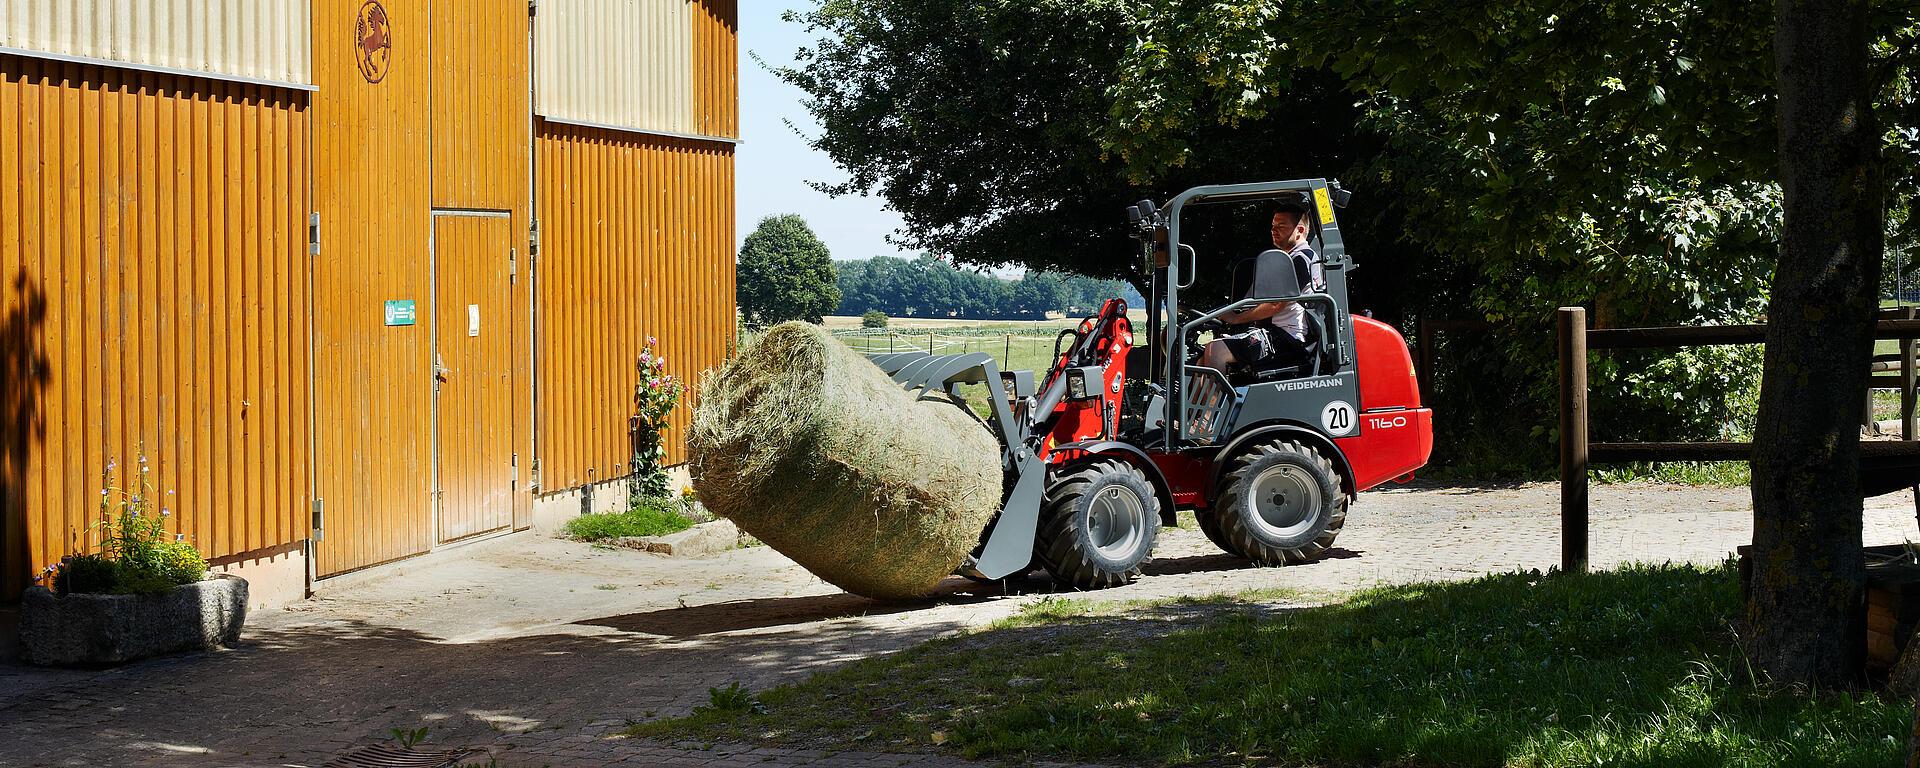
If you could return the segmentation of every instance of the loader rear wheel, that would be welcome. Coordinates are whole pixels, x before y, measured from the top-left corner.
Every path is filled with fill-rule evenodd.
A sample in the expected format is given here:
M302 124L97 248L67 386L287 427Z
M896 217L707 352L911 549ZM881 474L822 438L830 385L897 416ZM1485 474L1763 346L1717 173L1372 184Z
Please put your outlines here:
M1195 513L1196 522L1207 538L1223 551L1232 555L1243 557L1245 556L1236 550L1221 528L1219 520L1220 514L1218 509L1197 509Z
M1266 566L1311 562L1327 552L1343 526L1349 501L1329 458L1299 442L1279 440L1258 445L1234 459L1229 472L1222 480L1223 490L1212 511L1227 551Z
M1123 460L1103 459L1066 467L1045 495L1035 549L1041 564L1057 582L1085 590L1123 585L1136 579L1150 556L1157 534L1159 522L1158 498L1142 472Z

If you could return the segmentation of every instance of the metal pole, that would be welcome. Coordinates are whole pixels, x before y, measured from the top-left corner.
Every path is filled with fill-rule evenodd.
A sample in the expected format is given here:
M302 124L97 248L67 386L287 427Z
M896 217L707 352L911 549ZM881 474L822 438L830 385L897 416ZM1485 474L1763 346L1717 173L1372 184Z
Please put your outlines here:
M1000 367L1005 371L1010 365L1011 332L1005 335L1005 341L1003 351L1003 359Z
M1572 573L1587 571L1589 559L1589 533L1587 373L1586 314L1583 307L1561 307L1558 312L1558 341L1560 377L1560 443L1562 538L1562 571Z
M930 330L928 333L927 350L930 355L934 352L934 333Z

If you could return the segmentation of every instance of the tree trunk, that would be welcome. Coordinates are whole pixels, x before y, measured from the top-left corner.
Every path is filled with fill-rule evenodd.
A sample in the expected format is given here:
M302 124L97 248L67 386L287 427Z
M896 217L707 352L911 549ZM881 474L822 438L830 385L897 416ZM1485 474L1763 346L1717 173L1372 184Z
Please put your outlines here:
M1858 485L1858 429L1870 356L1883 235L1883 182L1878 138L1871 125L1866 4L1855 0L1777 0L1776 69L1780 93L1777 120L1785 219L1770 308L1763 385L1753 457L1754 575L1747 612L1750 623L1747 650L1756 670L1775 683L1830 689L1854 686L1861 680L1864 651L1862 508Z

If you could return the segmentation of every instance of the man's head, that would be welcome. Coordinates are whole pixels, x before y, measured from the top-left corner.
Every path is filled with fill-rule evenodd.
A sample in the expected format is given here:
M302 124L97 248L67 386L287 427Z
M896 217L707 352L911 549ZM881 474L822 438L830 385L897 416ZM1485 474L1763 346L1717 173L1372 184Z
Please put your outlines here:
M1273 206L1270 233L1274 247L1284 250L1290 250L1307 240L1309 223L1304 207L1288 203L1282 203Z

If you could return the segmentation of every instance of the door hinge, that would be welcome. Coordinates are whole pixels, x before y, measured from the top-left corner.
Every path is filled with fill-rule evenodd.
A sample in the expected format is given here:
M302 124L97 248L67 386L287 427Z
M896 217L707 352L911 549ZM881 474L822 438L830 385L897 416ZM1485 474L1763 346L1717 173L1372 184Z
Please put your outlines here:
M310 257L317 257L320 252L320 214L316 212L310 212L308 223L308 249Z
M311 540L318 541L324 539L324 498L315 498L312 503L311 522Z
M539 0L528 0L528 10L529 16L536 16L539 6Z
M510 248L508 262L510 283L517 282L517 248Z
M518 480L519 480L518 457L517 452L512 454L510 464L510 488L517 490Z
M540 246L540 223L538 218L533 218L530 224L529 235L529 252L530 258L537 257Z

